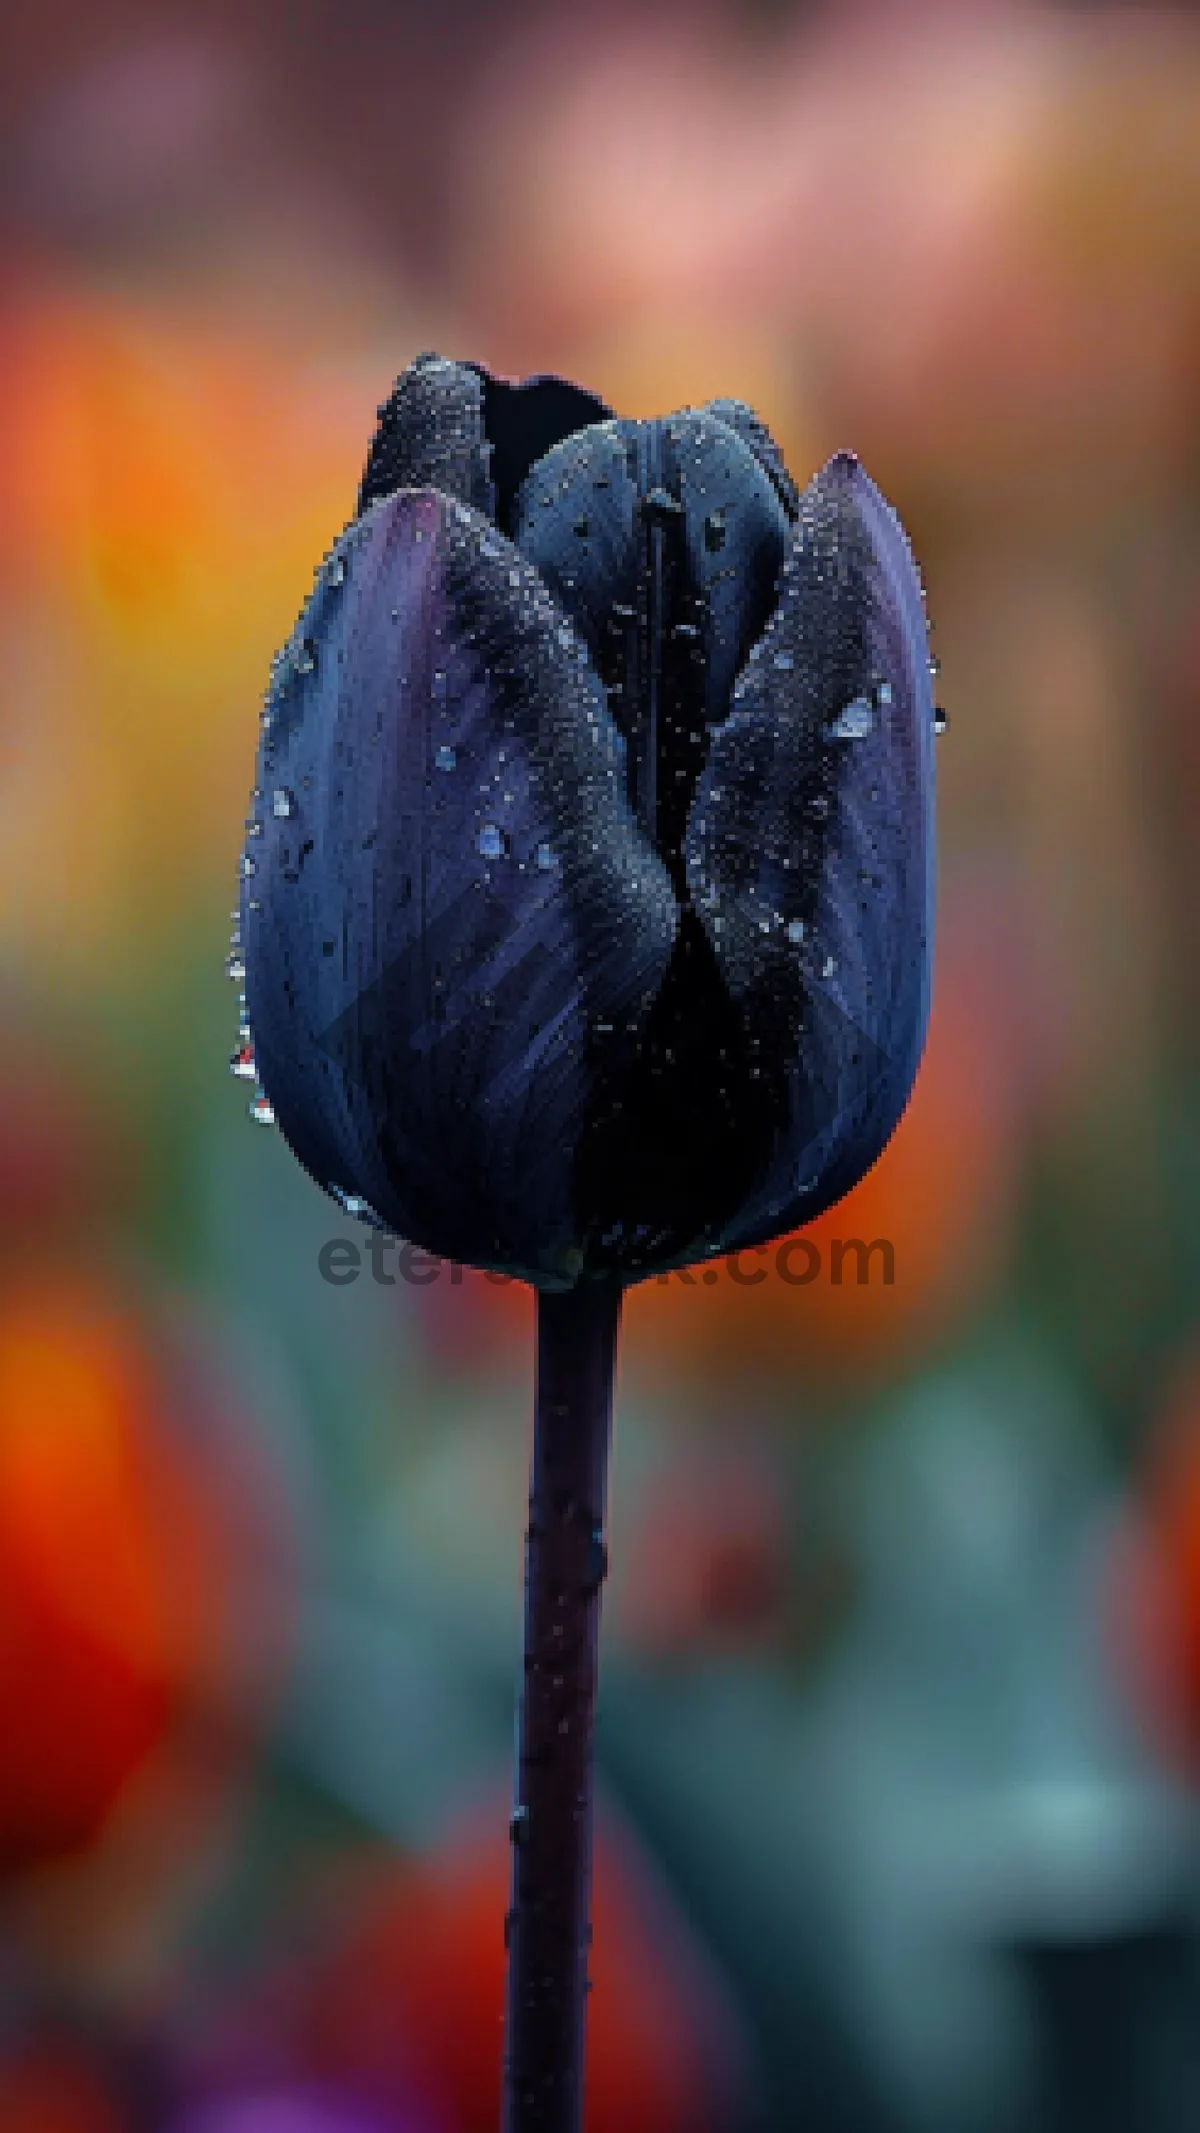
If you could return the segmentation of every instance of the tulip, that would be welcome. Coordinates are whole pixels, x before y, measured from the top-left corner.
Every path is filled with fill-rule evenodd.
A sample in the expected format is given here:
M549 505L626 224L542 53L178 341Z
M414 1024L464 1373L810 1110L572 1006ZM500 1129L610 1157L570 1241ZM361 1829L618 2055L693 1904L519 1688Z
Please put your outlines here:
M404 371L381 414L352 521L329 555L268 690L230 972L247 990L234 1071L261 1077L252 1105L342 1206L440 1256L527 1279L539 1292L538 1359L510 1942L505 2116L511 2133L579 2125L586 1964L591 1752L606 1464L622 1289L654 1273L764 1242L818 1215L853 1186L885 1146L911 1089L928 1017L933 887L933 709L922 587L900 523L853 456L839 453L800 494L764 426L744 403L720 399L660 421L622 422L588 392L548 376L518 386L428 354Z

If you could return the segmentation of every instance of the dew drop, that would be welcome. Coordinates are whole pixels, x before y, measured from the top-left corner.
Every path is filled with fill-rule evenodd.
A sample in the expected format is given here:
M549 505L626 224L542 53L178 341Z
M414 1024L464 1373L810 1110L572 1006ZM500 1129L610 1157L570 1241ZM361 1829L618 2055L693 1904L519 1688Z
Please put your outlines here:
M240 952L234 951L226 958L225 967L225 975L232 982L239 984L244 983L246 972L244 957Z
M335 1184L331 1184L328 1189L346 1212L354 1217L372 1222L382 1227L378 1217L366 1199Z
M717 510L707 516L704 523L704 536L706 546L710 552L720 551L726 538L726 525L724 512Z
M507 845L505 834L501 828L494 823L489 822L482 825L478 834L477 845L480 855L489 860L499 859L504 855Z
M229 1064L230 1072L235 1078L245 1080L257 1080L257 1074L253 1046L251 1042L243 1041L231 1055Z
M261 1126L272 1126L275 1122L275 1115L273 1107L265 1091L261 1089L256 1092L248 1107L248 1114L252 1121Z
M556 865L556 856L553 849L549 843L543 842L537 846L535 854L535 862L538 869L544 872L552 871Z
M794 944L799 944L805 938L805 923L799 919L794 919L787 925L787 938Z
M275 819L288 819L297 813L297 802L294 794L288 787L274 788L272 799L272 812Z
M306 675L311 673L315 670L316 662L314 641L307 637L302 640L302 645L295 662L296 670L299 674Z
M880 681L875 691L876 701L881 708L887 708L891 706L893 701L893 690L889 681Z
M255 860L248 854L244 854L241 859L240 870L243 878L249 878L257 871Z
M836 961L832 956L828 956L825 961L822 970L822 975L825 979L830 977L836 972Z
M794 657L790 652L782 651L775 654L773 663L776 668L783 671L790 671L794 666Z
M948 714L942 706L936 706L934 716L934 731L938 734L944 733L947 729L949 724Z
M447 772L452 771L456 765L457 757L455 748L448 744L442 744L436 751L434 760L436 766L440 771Z
M333 558L328 571L328 583L333 587L339 587L345 582L346 574L346 565L343 557L338 555Z
M874 723L874 712L870 700L863 695L851 700L831 723L828 729L829 737L837 739L857 739L865 737L872 730Z

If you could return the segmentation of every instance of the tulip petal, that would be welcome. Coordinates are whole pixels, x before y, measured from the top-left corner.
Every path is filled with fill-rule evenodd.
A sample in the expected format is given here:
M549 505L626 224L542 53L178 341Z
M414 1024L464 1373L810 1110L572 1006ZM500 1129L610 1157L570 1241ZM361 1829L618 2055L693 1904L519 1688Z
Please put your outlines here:
M665 869L640 834L626 799L622 744L579 636L518 551L479 514L429 489L400 489L349 528L280 668L260 775L265 813L243 911L249 1009L262 1079L285 1137L321 1184L362 1197L388 1228L445 1257L520 1274L547 1287L573 1278L579 1264L571 1169L601 1065L617 1074L636 1047L671 957L679 914Z
M795 520L799 509L800 493L767 426L747 403L734 398L721 398L705 404L699 413L720 421L737 435L749 449L771 481L789 520Z
M356 507L360 514L373 503L403 487L430 486L493 517L495 503L484 424L484 387L477 369L428 352L421 355L400 374L387 401L378 408L379 424L369 452Z
M680 728L725 718L735 675L772 613L788 535L788 520L761 457L734 428L710 414L687 411L654 423L604 421L566 439L536 464L515 501L512 537L576 621L609 688L610 709L627 734L635 722L635 707L624 702L627 633L640 609L645 558L638 538L644 488L653 477L681 507L670 524L671 589L661 654L666 692L678 694ZM692 622L700 664L671 625Z
M933 921L933 720L926 623L919 577L899 521L855 458L839 453L804 491L776 611L736 685L732 715L715 733L685 838L688 888L749 1041L763 1065L762 1093L773 1114L772 1152L760 1180L722 1241L730 1249L751 1245L810 1220L847 1192L880 1153L905 1108L923 1045L929 1001Z

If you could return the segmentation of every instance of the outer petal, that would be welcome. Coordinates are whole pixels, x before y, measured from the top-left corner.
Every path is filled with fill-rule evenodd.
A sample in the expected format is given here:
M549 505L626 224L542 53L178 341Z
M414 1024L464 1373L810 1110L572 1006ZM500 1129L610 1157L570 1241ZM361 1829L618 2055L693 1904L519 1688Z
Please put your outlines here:
M664 868L639 835L625 796L621 743L577 634L518 552L476 513L430 490L402 490L373 507L343 538L281 668L260 775L264 816L244 907L248 1000L261 1076L286 1139L323 1185L363 1197L385 1226L444 1256L509 1270L548 1286L573 1279L579 1261L571 1203L572 1162L603 1060L619 1073L641 1030L669 961L679 916Z
M906 1105L924 1041L929 1002L934 900L933 719L923 594L900 522L854 458L842 453L804 491L776 611L736 685L733 713L715 735L689 823L686 846L688 885L750 1042L763 1064L762 1092L774 1115L771 1160L721 1243L731 1249L761 1241L813 1218L849 1190L880 1153Z
M484 383L477 369L428 352L417 357L397 379L390 397L378 408L379 424L369 452L356 506L359 512L402 487L432 486L494 518L495 497L490 475L490 449L484 428Z

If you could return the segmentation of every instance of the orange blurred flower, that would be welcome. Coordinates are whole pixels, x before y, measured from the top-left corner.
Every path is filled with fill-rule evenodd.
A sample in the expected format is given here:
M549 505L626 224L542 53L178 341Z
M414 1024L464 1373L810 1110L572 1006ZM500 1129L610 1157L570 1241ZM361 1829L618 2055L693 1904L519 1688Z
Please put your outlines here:
M220 1445L206 1444L202 1464L184 1426L196 1398L181 1353L173 1356L152 1325L103 1284L59 1270L11 1291L0 1307L0 1777L0 1866L10 1871L89 1847L180 1726L230 1720L232 1624L244 1594L248 1469L223 1473ZM260 1648L266 1630L237 1630L242 1647Z
M179 322L120 296L38 286L18 290L0 314L0 637L14 688L0 733L11 774L5 778L0 900L20 926L13 947L39 973L45 956L82 976L102 947L120 967L179 924L209 885L241 802L270 655L308 590L312 565L350 511L371 410L343 373L246 335L220 317Z

